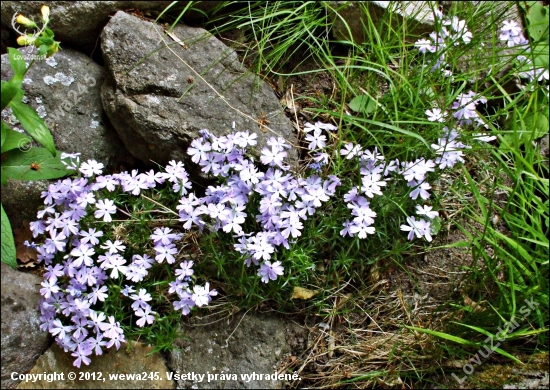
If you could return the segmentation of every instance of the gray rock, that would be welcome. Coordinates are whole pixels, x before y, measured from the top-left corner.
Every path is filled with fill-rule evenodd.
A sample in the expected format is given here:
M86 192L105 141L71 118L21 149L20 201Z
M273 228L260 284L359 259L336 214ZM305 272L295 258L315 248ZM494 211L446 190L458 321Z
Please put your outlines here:
M103 29L101 46L108 75L101 91L105 111L127 147L133 155L148 164L152 161L163 164L172 159L188 161L186 150L191 141L199 136L199 130L205 128L218 135L230 132L233 120L237 130L249 130L258 134L258 143L255 150L260 150L270 136L279 135L292 142L294 138L291 122L284 116L282 108L273 91L264 81L250 73L239 63L236 53L203 29L179 26L172 30L176 37L185 43L186 48L165 37L172 50L188 64L190 68L164 46L161 40L163 32L161 27L119 11ZM261 131L255 120L261 117L263 111L273 132L267 130ZM199 72L206 81L201 80L193 71ZM207 84L211 85L223 98L218 96ZM244 116L235 110L241 111L249 117Z
M48 333L40 330L39 313L37 309L40 297L38 288L43 279L35 275L17 271L2 263L1 268L1 350L1 388L15 388L20 380L11 380L12 373L28 373L32 368L38 358L51 344L51 339Z
M117 351L113 350L106 354L98 356L91 356L92 362L87 366L82 364L79 370L73 366L74 357L55 344L41 356L29 374L41 374L46 373L52 380L54 373L58 374L57 380L49 381L45 377L35 382L22 382L17 388L32 389L128 389L175 389L175 383L167 378L167 369L161 356L157 353L148 355L154 349L139 342L134 342L129 345L124 345ZM77 374L75 379L69 379L69 373ZM137 379L135 375L142 375L146 373L145 377ZM115 374L118 379L114 379ZM63 375L60 379L59 375Z
M18 227L23 227L23 220L34 221L37 219L37 212L43 205L43 200L40 196L41 192L46 190L50 181L18 181L9 179L6 185L2 186L1 197L1 202L13 228Z
M80 160L95 159L103 163L108 167L114 167L122 163L130 164L134 162L104 115L100 95L100 87L105 77L103 68L83 54L68 48L59 52L47 60L34 63L25 76L23 83L26 99L42 118L51 131L58 150L70 153L78 152L82 154ZM6 81L13 76L8 57L6 53L2 58L1 78ZM23 58L30 60L35 52L35 48L20 48ZM2 113L3 118L11 112L9 108Z
M183 331L188 338L176 340L174 344L178 349L168 353L168 365L172 372L182 375L189 373L204 374L204 379L197 378L193 379L182 378L177 381L178 388L223 388L227 389L244 388L262 388L267 389L282 388L283 381L257 380L244 381L240 374L268 374L272 375L277 372L276 365L289 350L284 331L289 321L275 316L248 312L244 314L237 314L229 320L225 319L218 322L192 327L185 326ZM232 374L236 375L237 379L232 379ZM214 379L214 375L218 375L218 380ZM210 373L210 382L207 380ZM227 376L221 379L222 374Z
M327 9L333 23L332 31L334 36L340 39L353 41L359 44L368 41L363 25L369 25L369 17L375 26L381 26L383 20L387 17L389 12L395 13L391 17L392 23L392 27L400 29L405 19L408 34L422 34L433 30L435 21L430 1L335 1L327 3ZM363 12L366 7L367 12Z
M68 49L59 52L45 61L35 62L26 75L23 84L26 100L43 119L51 131L58 150L70 153L81 152L81 160L94 159L105 164L107 170L123 170L133 166L136 161L127 150L104 114L99 91L105 77L103 68L81 53ZM13 181L2 188L2 202L13 225L20 227L24 219L35 220L37 208L43 204L39 193L46 189L48 182L21 182ZM1 60L2 64L1 75L2 80L9 80L13 75L9 62L8 54L3 54ZM2 118L15 129L23 130L9 108L2 112ZM30 60L35 52L35 48L20 48L23 58Z
M77 1L2 1L1 6L1 24L11 29L11 19L15 13L21 13L25 16L39 20L41 5L49 5L51 13L51 21L49 26L54 32L56 41L61 41L63 47L67 45L77 48L88 54L96 47L101 30L109 20L109 16L118 10L137 9L143 11L161 12L173 1ZM216 6L217 1L210 2L200 2L193 7L207 12ZM183 19L187 21L200 17L198 12L188 12ZM181 1L171 11L177 14L189 2Z

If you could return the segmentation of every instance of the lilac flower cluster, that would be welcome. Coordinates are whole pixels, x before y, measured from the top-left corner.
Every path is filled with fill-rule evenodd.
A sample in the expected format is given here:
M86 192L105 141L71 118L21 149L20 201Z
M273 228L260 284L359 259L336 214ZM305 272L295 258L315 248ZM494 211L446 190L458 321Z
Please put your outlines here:
M131 284L138 285L147 278L150 269L156 263L175 263L177 250L173 242L182 239L182 233L174 233L168 228L159 228L151 235L156 255L154 259L146 254L134 254L128 264L127 246L119 239L110 240L104 230L105 224L113 222L113 216L118 212L114 200L98 198L101 192L109 193L118 190L135 195L166 181L171 183L174 191L185 192L191 185L181 163L170 162L164 173L149 172L140 174L136 171L101 176L104 165L90 159L79 166L81 178L59 180L42 193L46 207L38 213L39 220L30 223L30 228L34 237L45 236L42 244L28 243L38 251L38 261L44 263L46 270L40 291L42 298L39 305L41 329L51 333L59 345L75 357L74 365L90 364L90 354L101 355L104 349L114 346L118 349L125 338L119 321L99 309L110 295L120 294L134 301L131 306L134 312L137 327L142 327L155 321L155 313L149 303L152 298L146 289L127 285L121 292L113 281L124 280ZM216 292L210 291L208 283L204 286L194 285L191 291L192 262L182 261L174 285L178 289L168 292L176 293L180 300L174 302L174 307L188 315L190 307L207 305ZM65 159L75 168L77 155L64 155Z
M446 77L452 76L452 72L444 67L448 66L445 61L446 51L449 46L456 46L462 43L467 44L471 42L472 34L468 29L464 20L460 20L455 16L451 19L445 19L441 10L435 10L435 17L441 21L442 26L438 32L433 32L429 34L429 39L421 39L415 42L415 46L418 47L419 52L423 54L427 52L436 54L439 56L436 63L431 69L432 71L440 69Z
M217 176L221 185L208 187L204 197L198 198L193 194L183 197L177 207L184 229L190 230L193 225L202 230L205 226L212 231L223 231L234 235L238 242L234 246L237 251L243 255L247 266L253 263L259 267L257 273L265 284L283 274L284 269L280 261L274 261L277 246L289 248L291 243L302 234L303 222L335 193L336 187L340 185L340 180L333 175L324 180L316 174L305 179L296 177L289 172L289 165L285 163L290 146L284 139L272 137L261 151L260 161L268 167L265 173L261 171L246 156L247 147L257 144L256 135L245 132L238 132L225 136L218 137L203 129L201 138L194 140L187 152L195 162L202 166L202 171ZM335 126L319 123L306 125L307 139L310 150L319 151L325 147L327 138L322 132L335 130ZM248 215L246 211L249 197L259 194L259 208L255 218L261 230L254 232L245 232L243 226ZM323 163L321 158L318 163Z

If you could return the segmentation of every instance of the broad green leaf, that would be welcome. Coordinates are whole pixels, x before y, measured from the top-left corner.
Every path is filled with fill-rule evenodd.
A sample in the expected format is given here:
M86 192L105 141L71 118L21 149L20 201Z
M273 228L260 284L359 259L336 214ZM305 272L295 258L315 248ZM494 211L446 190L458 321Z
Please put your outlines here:
M2 206L1 206L1 261L5 263L15 269L17 268L16 256L16 252L14 240L10 222Z
M29 137L14 130L10 128L2 121L2 141L1 154L6 152L18 148L22 148L33 140Z
M366 95L359 95L350 101L349 107L356 112L361 112L365 114L370 114L376 109L377 105L373 99Z
M543 39L548 36L549 17L548 12L548 7L543 6L542 2L537 1L531 4L527 13L526 17L528 21L528 28L529 34L534 41L537 42Z
M542 137L549 132L549 122L548 117L541 113L531 113L524 119L527 130L533 131L533 139L538 139Z
M20 89L15 83L10 80L9 82L2 80L1 83L1 110L3 110L7 107L10 102L17 94Z
M65 176L71 173L61 161L59 154L54 157L44 148L30 148L27 152L16 149L10 151L3 154L3 159L1 167L2 180L4 181L9 178L19 180L34 180L53 179Z
M23 78L27 70L26 64L22 57L22 54L16 49L8 47L10 65L14 73L12 80L16 85L20 87L22 83Z
M9 105L17 118L23 127L34 139L45 147L55 157L56 152L53 138L49 130L46 126L44 122L32 108L24 103L12 100Z

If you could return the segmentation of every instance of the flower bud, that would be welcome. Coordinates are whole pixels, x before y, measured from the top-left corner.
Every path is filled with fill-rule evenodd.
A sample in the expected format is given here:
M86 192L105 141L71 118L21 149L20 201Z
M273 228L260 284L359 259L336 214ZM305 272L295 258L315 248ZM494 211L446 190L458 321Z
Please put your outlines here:
M17 43L21 46L26 46L34 44L36 38L32 36L24 35L17 37Z
M41 8L42 19L44 23L47 23L49 20L50 13L50 9L47 5L43 5Z
M26 27L37 28L37 26L35 22L20 14L16 17L16 22Z

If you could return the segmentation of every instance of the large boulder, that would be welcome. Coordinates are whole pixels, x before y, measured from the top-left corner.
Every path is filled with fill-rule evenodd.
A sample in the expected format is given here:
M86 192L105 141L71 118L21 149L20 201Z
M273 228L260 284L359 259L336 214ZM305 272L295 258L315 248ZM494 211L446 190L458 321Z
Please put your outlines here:
M25 93L25 101L37 111L51 131L57 149L64 152L72 153L81 152L81 160L94 159L105 164L108 170L117 170L131 168L136 162L126 149L104 114L100 96L100 88L105 77L103 68L82 53L69 49L59 52L45 61L36 61L27 73L23 82ZM15 226L20 226L24 219L35 220L37 207L41 205L40 192L45 190L47 183L23 183L15 181L2 188L2 202L10 219ZM1 78L8 81L13 75L9 62L8 53L1 56ZM8 106L2 113L2 118L14 129L24 131ZM35 53L35 48L20 48L21 56L29 62Z
M205 30L186 26L178 26L171 32L176 41L165 35L162 27L123 12L118 12L104 28L101 38L101 46L108 75L101 91L105 112L127 147L135 157L150 165L154 162L164 164L172 159L187 160L186 150L191 141L199 136L199 130L206 129L218 135L229 132L234 121L237 130L250 130L258 135L258 151L271 136L280 136L292 142L294 138L292 126L270 86L258 77L246 71L239 61L235 52ZM255 119L262 119L265 126L260 126Z
M24 374L30 371L41 354L48 349L52 341L49 333L40 330L40 315L38 311L39 289L42 278L32 274L17 271L2 263L1 268L1 284L2 288L1 299L1 388L15 388L20 380L11 378L13 373Z
M78 49L88 54L96 47L101 30L109 20L109 16L119 10L127 10L131 9L148 12L154 12L154 16L161 12L173 2L169 1L36 1L2 1L1 6L1 21L3 26L11 28L11 19L15 13L20 13L30 18L38 19L42 5L49 5L51 12L51 21L49 27L54 31L56 40L62 42L62 46L67 45ZM199 2L192 7L198 9L203 12L207 12L217 5L217 0L207 2ZM186 13L183 19L188 21L202 17L199 12L195 11ZM188 1L182 1L171 8L172 12L177 14L187 5Z
M290 350L286 335L295 331L291 322L278 316L246 312L213 323L210 317L208 321L201 320L194 326L183 326L183 331L187 338L176 339L175 344L176 348L167 355L167 366L175 373L180 373L176 379L178 388L190 388L197 389L218 388L233 389L238 388L253 389L257 388L268 389L283 388L284 381L280 380L263 379L267 375L272 375L278 371L277 365ZM183 375L188 373L202 374L203 377ZM262 379L258 376L250 377L254 373L263 375Z

